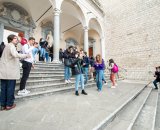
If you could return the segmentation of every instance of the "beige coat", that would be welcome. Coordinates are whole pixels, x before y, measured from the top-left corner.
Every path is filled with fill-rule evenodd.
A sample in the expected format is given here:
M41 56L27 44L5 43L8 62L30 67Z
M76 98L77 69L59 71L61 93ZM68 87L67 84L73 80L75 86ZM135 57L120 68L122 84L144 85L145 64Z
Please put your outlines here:
M6 80L11 79L9 80L19 79L20 77L20 71L19 58L25 58L28 56L25 54L19 54L16 50L16 48L14 44L12 43L10 43L6 45L3 51L2 55L0 59L0 79L8 79Z

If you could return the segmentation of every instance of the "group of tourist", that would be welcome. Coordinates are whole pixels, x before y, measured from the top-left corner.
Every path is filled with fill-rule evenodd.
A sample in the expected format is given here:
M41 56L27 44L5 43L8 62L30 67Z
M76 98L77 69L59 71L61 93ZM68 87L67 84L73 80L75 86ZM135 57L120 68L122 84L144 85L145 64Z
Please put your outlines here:
M0 96L1 104L1 110L9 110L15 107L14 100L15 99L14 95L16 83L16 80L20 79L20 62L22 63L22 67L23 71L22 76L20 82L20 87L18 92L17 95L22 96L24 96L30 93L30 91L26 89L26 83L30 73L32 67L34 68L35 55L39 49L40 44L36 43L34 37L30 37L27 41L21 34L21 38L19 38L20 34L19 36L13 35L9 35L7 38L9 43L4 45L3 51L0 56L0 68L1 90L1 98ZM97 85L97 90L100 92L102 89L103 83L106 83L104 73L105 67L105 63L100 54L99 54L95 57L95 61L93 57L89 58L86 51L85 53L81 48L80 52L76 47L70 46L64 51L60 49L60 61L64 63L65 73L64 72L65 82L66 84L71 83L70 78L71 74L69 73L72 72L72 75L75 76L75 95L79 95L78 91L79 85L80 82L82 90L81 94L87 95L87 92L85 90L85 84L87 84L89 78L88 77L89 72L91 72L91 77L95 76L95 80ZM116 65L112 59L110 59L109 62L109 67L107 67L111 70L111 74L112 88L115 88L116 85L115 80L115 72L112 70L116 67L114 66ZM43 51L43 49L40 50Z
M82 94L88 95L87 94L84 90L84 85L87 84L89 71L91 76L94 75L90 73L93 73L94 73L95 77L96 84L97 86L97 90L100 92L102 89L103 84L106 83L104 72L106 67L104 59L103 60L100 54L96 55L95 60L92 56L91 58L87 56L87 52L85 52L81 49L79 52L76 47L70 46L65 50L63 54L65 70L65 82L66 84L71 83L70 76L71 78L71 73L72 71L72 75L75 75L75 95L79 96L78 90L79 86L79 82L81 84L82 92ZM115 75L118 71L118 66L114 63L113 59L110 59L109 62L108 68L110 71L111 72L110 77L112 84L111 88L116 88Z

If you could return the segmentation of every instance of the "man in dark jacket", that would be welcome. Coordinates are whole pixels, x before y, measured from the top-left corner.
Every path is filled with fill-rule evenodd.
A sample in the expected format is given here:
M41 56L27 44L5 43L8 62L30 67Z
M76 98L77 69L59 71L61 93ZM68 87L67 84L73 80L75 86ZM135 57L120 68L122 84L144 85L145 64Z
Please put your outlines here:
M155 89L158 89L157 83L160 82L160 66L158 67L156 67L156 69L154 77L156 77L156 78L153 82L153 83L155 87Z
M71 63L72 62L70 62L73 57L74 57L73 54L73 46L69 46L71 47L67 47L69 48L65 50L63 55L64 61L65 71L64 75L65 79L65 83L71 83L70 78L70 72L71 70L70 69L71 65L70 67Z

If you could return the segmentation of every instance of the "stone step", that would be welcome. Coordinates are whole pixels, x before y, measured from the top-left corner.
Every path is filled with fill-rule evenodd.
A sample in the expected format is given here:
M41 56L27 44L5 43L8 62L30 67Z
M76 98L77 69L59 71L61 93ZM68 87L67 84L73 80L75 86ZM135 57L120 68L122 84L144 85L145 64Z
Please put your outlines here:
M64 66L35 66L35 68L39 68L48 69L64 69Z
M31 70L30 75L37 74L37 75L42 74L64 74L64 72L62 71L53 71L55 72L49 71L32 71ZM22 72L21 73L22 75Z
M61 65L63 63L58 63L48 62L50 63L42 62L39 61L34 64L43 65L47 64L50 65Z
M158 95L158 99L157 110L156 115L155 126L155 130L160 130L160 122L159 124L160 121L160 89L158 93L159 93Z
M33 72L31 71L29 75L30 76L43 76L41 77L45 76L49 76L53 75L56 76L56 75L60 76L64 76L64 72ZM22 73L21 74L22 76Z
M54 79L64 79L64 74L62 75L57 75L53 74L47 75L34 75L30 74L28 79L31 80L29 79L34 80L41 80Z
M120 103L118 107L112 112L95 127L94 126L93 130L102 130L100 129L109 130L127 130L128 126L129 128L130 123L129 124L128 122L128 121L123 120L121 122L121 119L125 118L125 117L129 120L130 113L134 114L132 115L134 116L136 115L137 116L138 111L140 111L140 107L142 108L146 100L149 95L150 91L151 93L151 88L149 89L144 89L146 88L145 84L143 87L140 87L133 90L129 90L132 92L127 94L131 96L128 97L127 98L124 95L122 98L125 98L123 103ZM135 104L135 101L139 99L140 96L141 102L141 106L137 107L137 111L136 111L137 113L129 112L131 111L130 110L135 110L131 108L135 106L131 104ZM124 113L123 115L125 116L120 116L122 115L123 111L125 111L125 109L127 113ZM131 109L127 111L128 106L133 106L129 108ZM132 122L133 118L135 118L136 117L134 117L133 117L129 122L131 122ZM120 128L120 127L127 127L125 128ZM126 123L128 123L128 124L126 126ZM122 123L122 124L119 123L123 122ZM118 126L119 124L119 127L116 127ZM119 99L122 100L123 100L123 99ZM141 96L142 95L144 96Z
M34 80L39 79L37 80L42 79L55 79L53 78L58 79L60 78L60 79L64 78L64 72L62 72L64 71L60 72L55 71L57 72L35 72L31 71L29 75L29 79L32 79L33 77ZM104 76L106 77L104 78L109 78L110 77L109 74ZM125 79L123 77L118 77L122 79L122 78ZM21 73L21 78L22 76L22 71Z
M44 96L52 95L55 94L59 94L64 93L70 91L74 91L75 87L72 85L73 86L69 85L67 86L69 87L61 88L53 88L52 86L52 89L47 89L43 91L33 91L29 94L25 96L17 96L15 93L16 97L15 95L16 101L14 102L21 101L28 99L27 100L29 99L38 98ZM96 87L95 84L96 83L88 83L85 87L89 88L90 87Z
M42 66L55 67L53 66L58 67L64 67L64 64L41 64L37 63L33 65L36 66Z
M38 96L38 95L42 96L43 95L49 95L55 92L58 93L58 91L60 91L59 94L61 91L66 92L64 91L68 92L71 88L71 90L74 90L75 86L75 82L67 84L66 85L63 81L62 83L58 83L46 84L41 85L27 86L26 87L27 91L28 90L32 92L30 94L23 97L24 96L16 96L16 98L33 98ZM87 84L86 83L85 88L88 87L95 87L96 89L96 82L92 79L93 80L89 80ZM15 95L17 95L17 92L19 88L18 85L16 88ZM106 81L109 82L109 80Z
M56 84L61 83L65 83L64 79L49 79L47 80L28 80L26 84L27 87L37 85L42 85L51 84L55 84L58 83ZM20 81L17 81L16 86L19 87L20 85ZM73 78L70 80L74 83L75 82L75 78ZM93 78L92 80L88 80L88 82L94 81Z
M158 95L158 91L156 90L152 90L152 91L144 106L141 111L139 115L138 116L138 117L133 125L130 129L131 130L153 130L155 129L155 125L156 113L157 109Z
M64 72L64 69L52 69L48 68L50 69L45 68L47 69L41 68L35 68L30 70L32 71L30 72L38 72L36 71L41 72L56 72L56 71L60 72ZM22 72L24 70L21 69L20 71Z
M149 96L152 89L151 88L147 88L145 89L131 101L122 109L121 110L112 121L108 126L106 126L104 130L128 130L132 127L130 127L135 121L140 112L146 101L148 97Z

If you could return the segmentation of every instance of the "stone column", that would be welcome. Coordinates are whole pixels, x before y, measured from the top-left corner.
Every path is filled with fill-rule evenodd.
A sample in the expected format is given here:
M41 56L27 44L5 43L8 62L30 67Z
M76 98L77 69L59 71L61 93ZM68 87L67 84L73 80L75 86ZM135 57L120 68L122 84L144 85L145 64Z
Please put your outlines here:
M101 44L101 47L102 57L105 61L106 56L105 58L105 48L106 50L105 45L105 40L103 36L100 40Z
M4 24L2 23L0 23L0 45L3 40L4 30Z
M53 52L54 50L53 55L54 59L53 62L55 63L59 63L59 51L60 37L60 13L61 11L59 9L55 8L54 11L54 41L53 50L54 48Z
M94 39L93 44L93 55L95 58L96 54L96 41Z
M88 27L86 27L88 26L84 27L84 51L87 52L88 55L89 44L88 43Z

